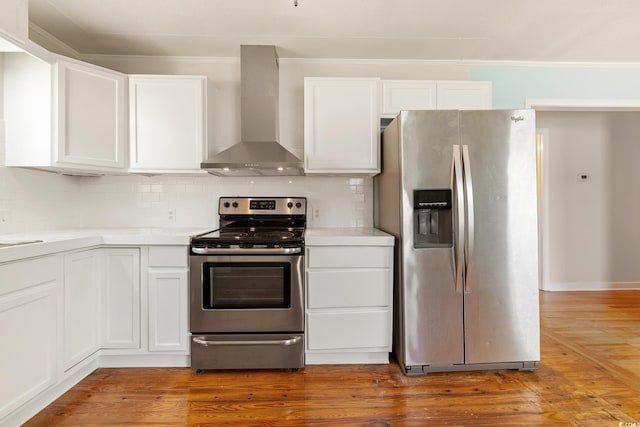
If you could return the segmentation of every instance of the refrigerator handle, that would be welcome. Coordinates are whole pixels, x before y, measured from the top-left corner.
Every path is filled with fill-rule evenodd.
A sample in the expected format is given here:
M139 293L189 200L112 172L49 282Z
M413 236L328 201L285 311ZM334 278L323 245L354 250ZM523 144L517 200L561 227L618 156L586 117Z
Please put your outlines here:
M463 145L462 150L463 170L465 189L467 221L467 234L465 256L465 293L471 293L472 283L473 260L475 243L474 240L474 212L473 187L470 163L470 158L468 145Z
M464 193L463 178L462 159L459 145L453 145L452 168L452 187L455 193L454 206L455 210L456 232L454 245L452 253L454 269L455 289L456 293L462 293L462 283L464 279L464 266L465 268L464 251L465 221L464 220Z

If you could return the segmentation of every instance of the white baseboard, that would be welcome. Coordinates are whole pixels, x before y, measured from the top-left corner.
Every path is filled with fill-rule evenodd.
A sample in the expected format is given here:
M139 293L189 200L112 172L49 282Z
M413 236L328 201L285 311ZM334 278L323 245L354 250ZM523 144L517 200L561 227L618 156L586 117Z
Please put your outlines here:
M5 427L13 427L21 425L39 412L94 371L98 366L97 359L91 355L88 363L78 367L73 374L68 376L45 391L41 393L4 418L0 420L0 426Z
M0 419L0 427L13 427L21 425L39 412L98 368L139 367L190 367L190 356L177 354L152 354L148 353L115 355L97 352L67 372L68 376L27 402L4 418Z
M99 367L108 368L137 367L190 367L190 356L186 355L162 354L141 354L139 355L101 355L99 359Z
M389 354L387 351L381 352L361 352L346 351L342 352L305 352L305 365L343 364L389 364Z
M640 282L547 282L542 288L543 291L594 291L617 290L640 290Z

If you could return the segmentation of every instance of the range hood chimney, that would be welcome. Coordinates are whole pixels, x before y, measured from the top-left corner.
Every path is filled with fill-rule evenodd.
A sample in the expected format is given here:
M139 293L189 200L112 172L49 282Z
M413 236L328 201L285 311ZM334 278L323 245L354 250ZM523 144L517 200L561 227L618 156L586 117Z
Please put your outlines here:
M278 143L279 127L278 102L279 78L278 59L275 46L242 45L241 50L241 142L235 144L229 148L209 157L205 162L201 163L201 168L212 174L220 176L280 176L303 175L303 162Z

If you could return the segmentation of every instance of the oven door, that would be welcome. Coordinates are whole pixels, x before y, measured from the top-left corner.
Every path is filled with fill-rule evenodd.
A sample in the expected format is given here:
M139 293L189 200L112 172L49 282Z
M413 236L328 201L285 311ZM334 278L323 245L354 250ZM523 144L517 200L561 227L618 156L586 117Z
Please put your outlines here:
M257 333L302 332L304 328L303 272L304 255L199 255L191 254L190 259L190 329L192 333L202 334L221 333Z

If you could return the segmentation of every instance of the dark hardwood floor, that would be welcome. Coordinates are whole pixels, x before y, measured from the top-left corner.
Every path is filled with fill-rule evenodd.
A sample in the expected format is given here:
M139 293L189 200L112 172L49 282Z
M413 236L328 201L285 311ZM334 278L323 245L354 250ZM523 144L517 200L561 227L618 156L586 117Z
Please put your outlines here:
M403 376L396 364L356 366L308 366L299 372L261 371L191 373L189 368L99 369L30 420L25 426L215 426L238 425L273 426L325 425L356 426L549 426L640 426L640 291L541 293L542 360L536 372L501 371L446 373L410 378Z

